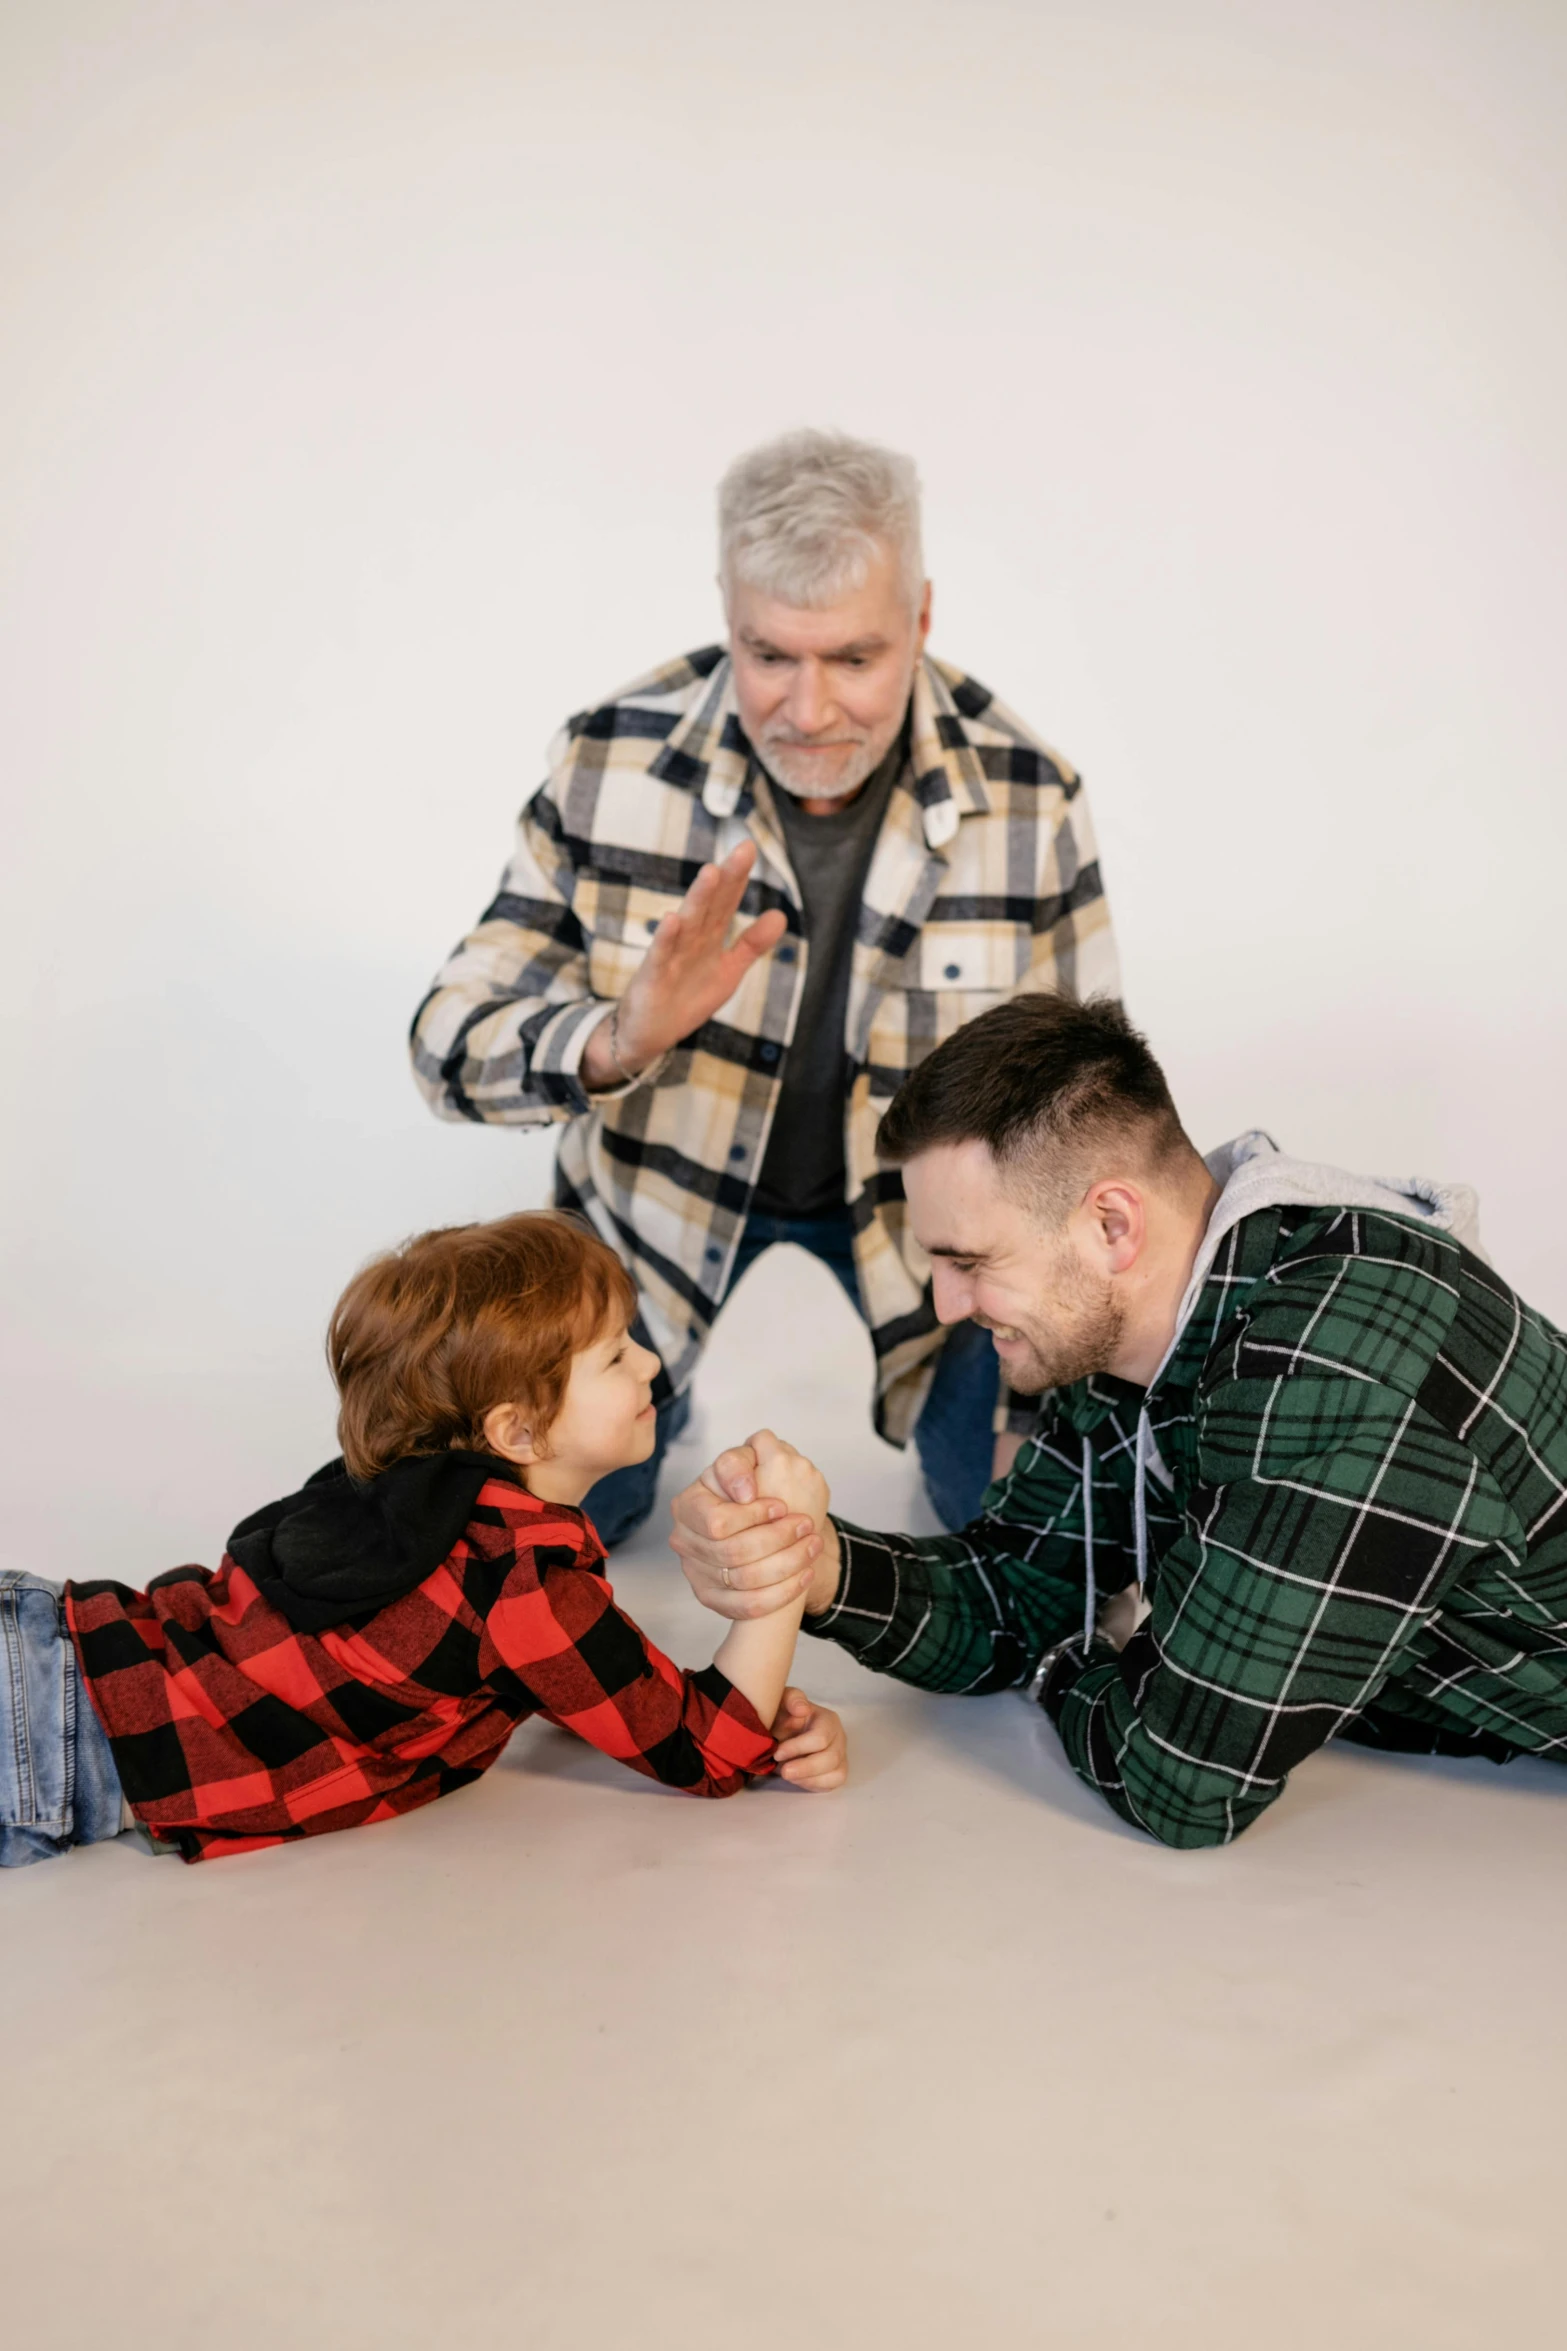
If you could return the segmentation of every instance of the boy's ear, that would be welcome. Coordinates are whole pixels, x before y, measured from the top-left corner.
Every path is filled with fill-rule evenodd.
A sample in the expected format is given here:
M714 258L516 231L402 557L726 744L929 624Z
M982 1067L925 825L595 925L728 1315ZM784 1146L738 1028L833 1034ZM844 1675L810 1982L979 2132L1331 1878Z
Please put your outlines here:
M482 1427L487 1450L522 1467L530 1465L540 1458L534 1446L532 1425L516 1403L505 1403L492 1408L484 1416Z

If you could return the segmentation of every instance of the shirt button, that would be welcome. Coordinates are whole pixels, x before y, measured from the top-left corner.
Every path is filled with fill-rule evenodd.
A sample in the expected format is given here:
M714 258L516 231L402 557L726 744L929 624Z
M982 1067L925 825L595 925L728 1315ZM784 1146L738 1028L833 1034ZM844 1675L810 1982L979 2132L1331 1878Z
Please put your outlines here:
M777 951L777 958L780 963L792 965L796 960L796 950L793 945L783 944Z
M961 966L955 963L949 963L944 968L944 977L950 981L957 981L961 976Z
M775 1044L769 1042L762 1045L760 1051L760 1057L764 1064L771 1064L777 1061L779 1053L779 1047Z
M736 1144L731 1147L729 1154L730 1162L740 1162L746 1157L746 1151L744 1145Z
M705 1253L707 1262L716 1264L721 1261L723 1253L720 1247L713 1245L708 1247Z

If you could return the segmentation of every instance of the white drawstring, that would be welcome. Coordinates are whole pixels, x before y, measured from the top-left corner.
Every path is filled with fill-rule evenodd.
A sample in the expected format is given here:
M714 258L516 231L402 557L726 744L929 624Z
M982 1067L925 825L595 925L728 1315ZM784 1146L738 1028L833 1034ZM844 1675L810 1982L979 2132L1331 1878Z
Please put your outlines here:
M1145 1408L1140 1411L1136 1430L1134 1504L1135 1547L1139 1606L1143 1599L1147 1577L1147 1526L1146 1483L1151 1442L1151 1430Z
M1092 1643L1096 1627L1097 1601L1095 1565L1092 1478L1093 1450L1089 1439L1084 1438L1082 1446L1082 1478L1085 1566L1085 1608L1083 1637L1085 1648Z

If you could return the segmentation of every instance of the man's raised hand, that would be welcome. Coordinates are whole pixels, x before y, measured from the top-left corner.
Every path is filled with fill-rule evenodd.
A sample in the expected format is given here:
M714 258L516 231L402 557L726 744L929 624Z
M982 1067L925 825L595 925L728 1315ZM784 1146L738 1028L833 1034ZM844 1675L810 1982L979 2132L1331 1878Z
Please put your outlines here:
M755 919L729 944L729 931L743 897L756 856L755 844L743 842L720 864L703 865L679 906L661 920L641 967L621 997L611 1021L602 1021L590 1034L583 1052L582 1077L589 1090L615 1087L701 1027L730 998L751 965L775 946L787 927L784 912L775 908ZM613 1053L608 1031L615 1030Z

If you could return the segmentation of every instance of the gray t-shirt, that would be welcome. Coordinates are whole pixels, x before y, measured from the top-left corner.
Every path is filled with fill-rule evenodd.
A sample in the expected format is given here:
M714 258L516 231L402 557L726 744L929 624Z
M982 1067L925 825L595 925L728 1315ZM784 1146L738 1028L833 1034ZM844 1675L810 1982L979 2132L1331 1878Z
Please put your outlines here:
M752 1204L753 1212L784 1218L819 1218L841 1210L844 1203L845 1031L854 941L866 876L891 793L908 756L908 720L879 767L845 808L826 814L808 814L783 787L773 784L773 798L801 895L808 961L793 1041L785 1056L779 1097Z

